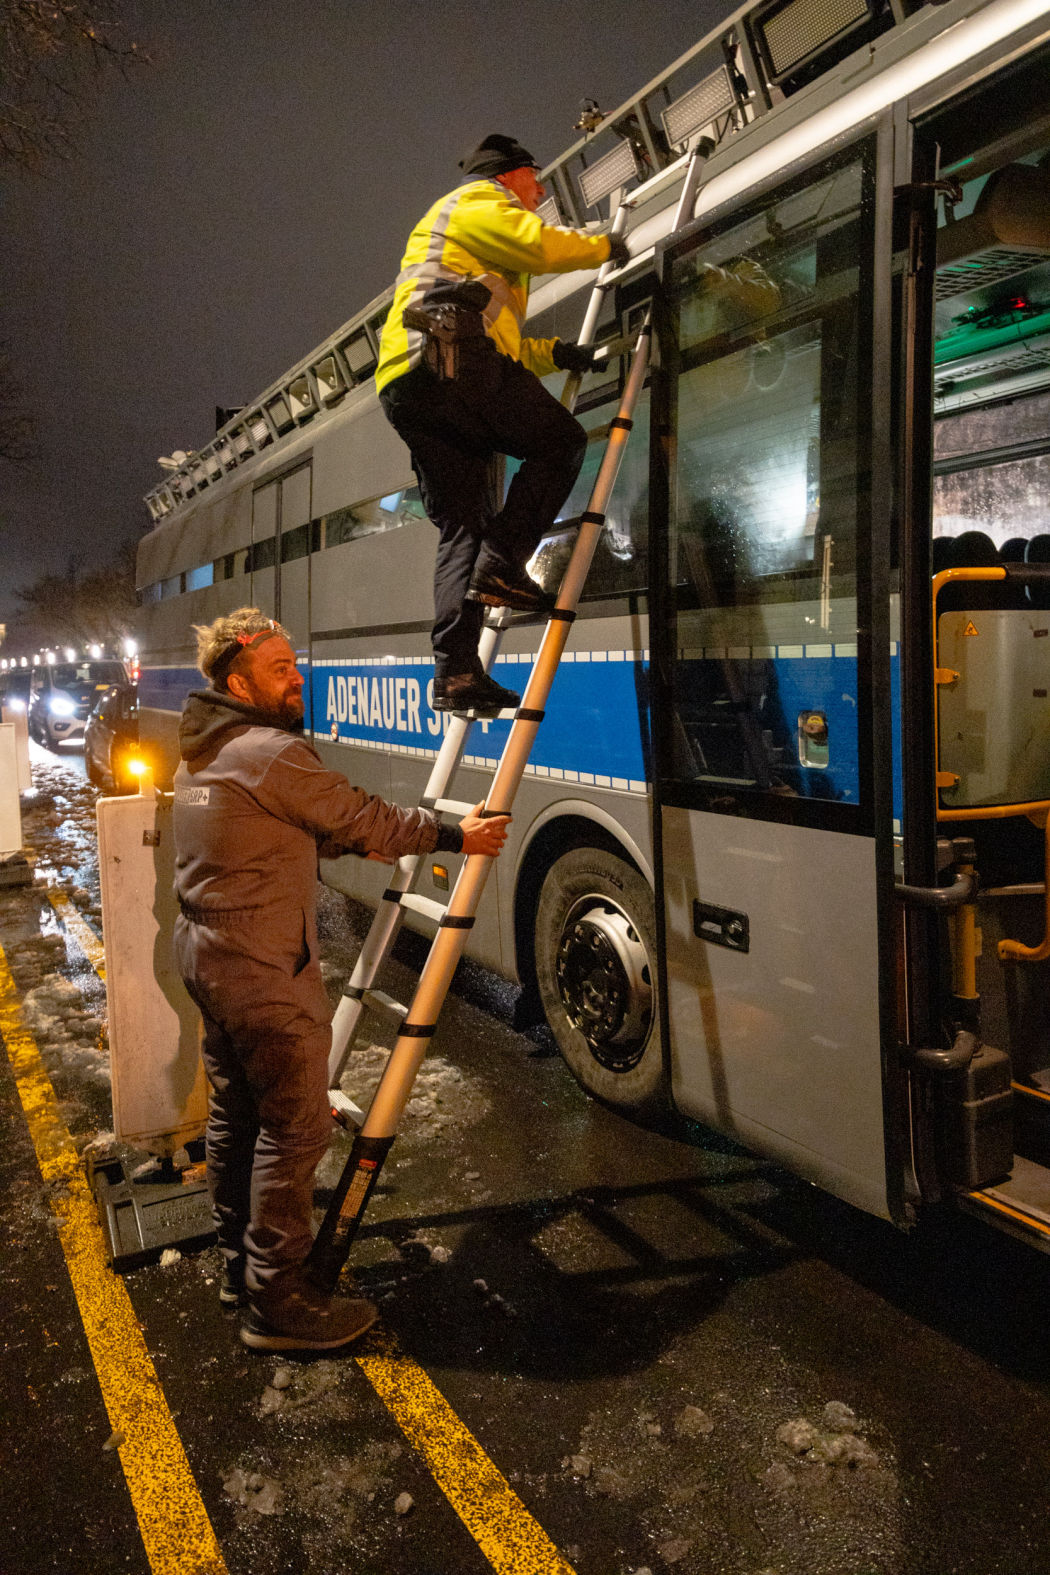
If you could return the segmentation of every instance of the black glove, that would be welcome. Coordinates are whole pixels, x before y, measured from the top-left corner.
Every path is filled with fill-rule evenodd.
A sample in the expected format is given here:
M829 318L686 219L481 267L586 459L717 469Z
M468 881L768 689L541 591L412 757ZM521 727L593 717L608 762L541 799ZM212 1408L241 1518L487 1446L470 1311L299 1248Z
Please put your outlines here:
M611 233L608 237L610 250L609 259L617 269L625 267L631 260L631 253L626 241L622 235Z
M578 374L583 374L591 370L594 363L595 351L593 346L576 344L556 339L551 354L556 368Z

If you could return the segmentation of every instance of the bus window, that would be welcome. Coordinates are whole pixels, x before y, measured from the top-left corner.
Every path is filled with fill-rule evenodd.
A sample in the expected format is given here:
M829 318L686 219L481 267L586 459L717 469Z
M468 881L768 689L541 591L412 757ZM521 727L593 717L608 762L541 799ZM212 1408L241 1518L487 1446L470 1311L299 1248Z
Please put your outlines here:
M276 559L276 539L273 535L263 540L255 542L251 550L251 565L253 572L274 567Z
M419 498L418 488L411 489L339 509L324 517L324 545L326 549L340 545L360 537L397 528L411 519L425 517Z
M724 230L678 262L673 280L681 361L677 393L676 469L672 481L671 544L676 775L694 783L857 804L859 796L856 527L862 482L858 469L858 413L863 377L858 346L862 341L861 215L865 203L866 167L857 160L830 170L746 221ZM800 730L800 717L820 717L818 737Z
M310 526L308 522L288 532L282 532L281 541L281 562L285 563L308 555L310 548Z
M936 563L965 568L953 543L966 559L974 532L983 537L992 557L1006 549L1009 561L1024 561L1031 543L1050 534L1050 397L1050 181L1045 145L1027 151L1022 144L1015 157L988 172L982 154L963 159L964 171L975 166L981 171L962 185L960 198L940 213L934 342L935 444L933 524ZM993 594L982 599L1002 607L1004 598ZM1036 550L1036 561L1043 561L1041 544ZM972 556L968 566L981 566Z

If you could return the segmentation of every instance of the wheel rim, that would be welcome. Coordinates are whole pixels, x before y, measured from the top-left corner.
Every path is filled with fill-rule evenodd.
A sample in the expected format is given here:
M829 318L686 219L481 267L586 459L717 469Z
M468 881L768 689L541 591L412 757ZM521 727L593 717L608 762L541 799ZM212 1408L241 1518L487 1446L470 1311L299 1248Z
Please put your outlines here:
M608 897L591 893L577 901L566 915L557 949L555 971L560 998L571 1026L582 1034L595 1060L608 1071L627 1072L641 1060L651 1030L652 1010L651 963L642 938L627 913Z

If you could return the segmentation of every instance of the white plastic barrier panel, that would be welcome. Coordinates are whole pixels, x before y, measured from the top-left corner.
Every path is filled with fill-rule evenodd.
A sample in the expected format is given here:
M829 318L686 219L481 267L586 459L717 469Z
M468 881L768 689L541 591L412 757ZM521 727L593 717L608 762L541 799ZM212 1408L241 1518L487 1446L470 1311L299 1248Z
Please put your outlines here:
M25 792L32 788L32 779L29 749L28 720L26 708L21 704L17 707L4 707L0 713L0 719L4 724L13 723L15 731L18 791Z
M136 797L99 798L96 808L107 987L114 1129L117 1138L158 1155L168 1155L203 1133L207 1115L207 1083L200 1055L201 1019L173 965L172 940L177 904L173 890L174 856L171 795L154 793L151 785Z
M20 852L22 847L22 836L18 779L16 729L12 722L0 723L0 856Z

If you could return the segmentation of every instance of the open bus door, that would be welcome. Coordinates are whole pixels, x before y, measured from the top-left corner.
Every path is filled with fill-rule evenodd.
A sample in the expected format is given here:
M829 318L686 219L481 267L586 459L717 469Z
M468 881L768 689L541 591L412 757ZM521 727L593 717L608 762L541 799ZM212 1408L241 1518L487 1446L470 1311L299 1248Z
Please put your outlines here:
M891 650L889 456L892 359L892 130L887 116L878 129L761 195L714 213L665 247L662 260L660 363L654 405L666 440L653 443L656 555L652 636L664 1031L676 1104L684 1111L874 1214L904 1217L904 1083L897 1058L893 820L896 684Z
M912 1082L914 1155L921 1197L952 1194L967 1207L1045 1250L1050 1247L1050 766L1050 224L1050 50L1043 44L947 94L928 110L913 106L914 153L906 314L912 375L904 380L901 556L902 688L908 698L903 760L903 877L920 901L905 903L908 1040L933 1048ZM946 882L942 870L961 861L977 872L974 899L940 912L921 907L923 888ZM969 1120L950 1110L953 1084L968 1096Z

